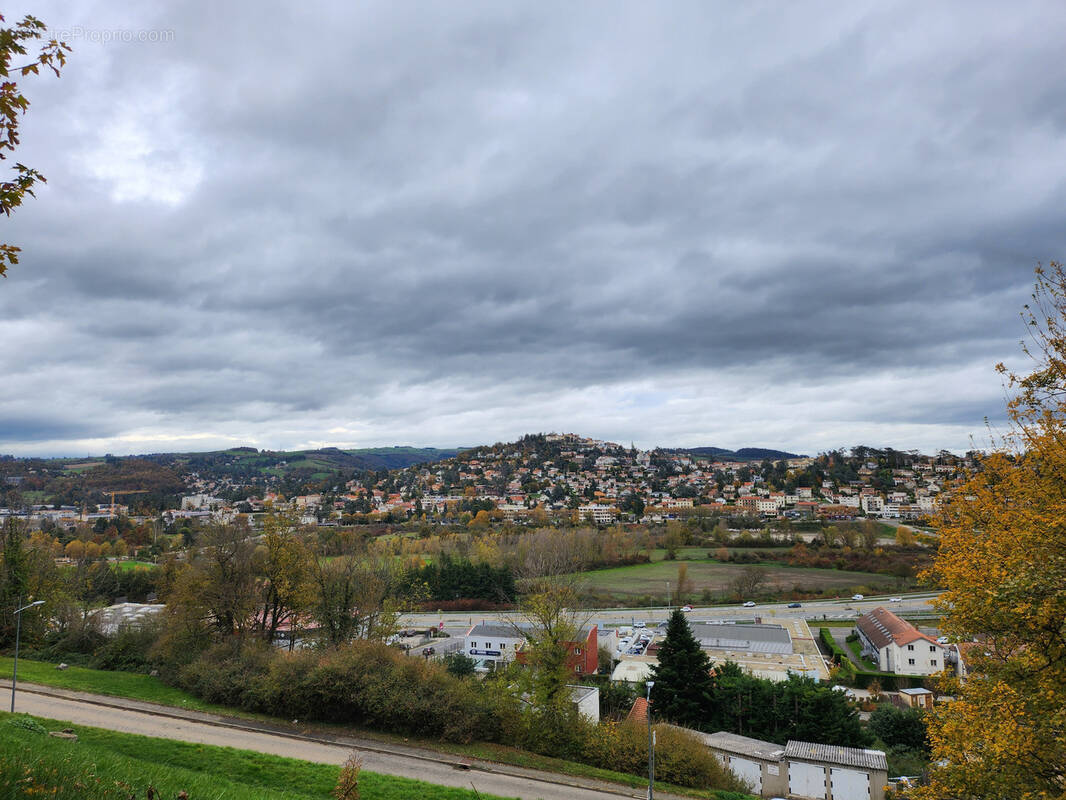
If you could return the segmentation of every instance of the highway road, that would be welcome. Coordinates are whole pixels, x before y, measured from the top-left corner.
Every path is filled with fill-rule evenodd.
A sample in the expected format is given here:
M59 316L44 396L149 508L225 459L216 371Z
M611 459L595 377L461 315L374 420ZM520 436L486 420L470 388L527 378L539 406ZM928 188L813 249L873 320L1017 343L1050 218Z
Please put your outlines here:
M934 613L932 603L938 592L925 593L902 595L901 602L891 602L888 595L866 597L861 601L843 599L806 602L798 609L789 609L787 603L761 603L752 608L746 608L741 605L729 606L694 607L688 616L690 620L748 619L759 617L768 622L774 617L792 617L813 620L840 620L853 619L879 606L883 606L902 616L913 615L930 615ZM444 628L450 635L461 635L470 625L482 620L508 623L517 619L515 612L474 611L470 612L433 612L403 615L400 625L412 628L426 628L444 623ZM652 624L667 620L673 609L667 608L610 608L575 611L579 618L604 625L617 626L632 625L636 620Z
M646 791L583 779L494 764L432 751L393 746L370 740L347 739L344 745L313 736L256 730L255 724L178 709L163 709L163 714L150 712L151 704L80 693L60 692L20 684L16 705L16 711L35 716L118 731L189 742L232 747L314 762L342 765L354 749L358 751L365 770L421 780L434 784L469 789L473 786L478 792L531 800L616 800L620 797L645 797ZM2 693L5 708L10 697L9 690Z

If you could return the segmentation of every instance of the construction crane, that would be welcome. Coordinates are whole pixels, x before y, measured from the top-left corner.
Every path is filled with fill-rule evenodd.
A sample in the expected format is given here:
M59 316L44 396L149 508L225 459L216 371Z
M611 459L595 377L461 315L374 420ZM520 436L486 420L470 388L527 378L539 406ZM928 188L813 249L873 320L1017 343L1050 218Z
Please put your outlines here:
M126 495L144 493L150 493L151 490L104 490L104 494L110 494L111 500L109 509L110 515L110 519L117 517L115 510L115 497L118 495Z

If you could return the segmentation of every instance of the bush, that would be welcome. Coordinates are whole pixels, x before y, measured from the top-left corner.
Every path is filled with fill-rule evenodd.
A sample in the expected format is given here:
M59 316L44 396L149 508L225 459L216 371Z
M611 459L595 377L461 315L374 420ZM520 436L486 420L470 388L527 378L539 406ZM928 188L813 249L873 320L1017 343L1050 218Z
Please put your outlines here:
M919 709L903 709L882 704L873 712L869 721L870 730L887 745L901 747L906 749L927 751L926 727L923 714Z
M34 718L28 715L18 715L8 720L8 725L17 728L39 735L47 735L48 732L46 728Z
M698 738L684 729L669 725L655 725L656 755L655 773L658 780L684 786L739 791L743 791L746 787L714 757ZM636 774L646 773L648 760L648 735L646 726L633 722L609 723L588 726L582 760L595 766Z
M122 625L114 635L107 638L96 650L90 662L90 666L97 669L120 670L135 672L146 672L151 663L149 655L155 642L159 636L159 623L153 620L136 625Z
M453 652L444 657L443 662L446 669L451 675L460 678L471 676L475 674L476 668L475 661L469 657L459 652Z

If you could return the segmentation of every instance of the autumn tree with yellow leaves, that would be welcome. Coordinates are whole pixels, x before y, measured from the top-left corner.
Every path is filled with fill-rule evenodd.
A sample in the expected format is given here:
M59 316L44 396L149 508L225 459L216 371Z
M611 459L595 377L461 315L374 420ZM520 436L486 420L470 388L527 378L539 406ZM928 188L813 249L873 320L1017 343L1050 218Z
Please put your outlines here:
M939 553L929 576L946 589L939 599L944 631L967 643L962 653L970 674L964 683L949 679L945 688L958 699L938 705L927 720L934 767L929 785L918 791L919 798L1023 800L1066 798L1066 272L1056 263L1038 270L1033 302L1022 312L1031 338L1022 348L1034 363L1027 375L999 367L1008 389L1009 430L996 441L994 451L982 457L968 482L955 488L938 521Z
M10 27L4 27L4 17L0 14L0 160L7 159L7 152L13 152L19 144L19 122L31 103L21 91L16 79L39 75L42 70L51 71L57 78L66 62L66 55L71 49L66 43L53 39L45 41L46 25L29 14ZM11 180L0 180L0 213L8 216L19 207L27 196L34 196L34 187L46 179L35 169L17 162L12 169L16 174ZM8 266L17 264L20 247L0 242L0 277L5 274ZM26 44L43 40L43 44L36 53L31 53Z

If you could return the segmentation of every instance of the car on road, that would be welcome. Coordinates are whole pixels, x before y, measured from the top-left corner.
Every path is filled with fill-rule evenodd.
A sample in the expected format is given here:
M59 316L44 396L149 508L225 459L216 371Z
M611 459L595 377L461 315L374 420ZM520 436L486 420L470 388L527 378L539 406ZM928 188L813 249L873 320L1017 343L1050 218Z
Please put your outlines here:
M860 594L855 594L850 598L854 601L860 601L864 599L864 595Z
M945 644L949 643L949 638L946 636L939 636L936 641L940 644Z
M692 607L689 605L685 605L681 607L681 611L687 613L692 611Z
M896 596L889 598L889 602L896 603L902 602L902 597Z
M743 607L748 608L752 608L756 606L756 603L753 601L745 601L747 602L743 603Z
M428 658L430 656L434 655L436 651L435 652L435 647L430 646L423 649L422 651L422 655Z
M637 629L641 629L646 628L646 623L643 621L636 621L633 623L633 627Z
M801 608L802 604L798 602L795 602L788 604L788 608Z

